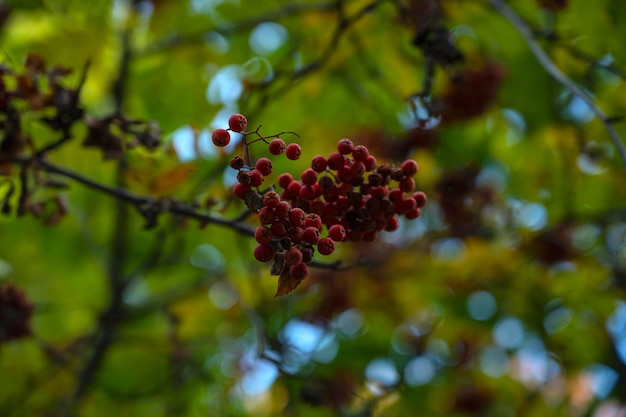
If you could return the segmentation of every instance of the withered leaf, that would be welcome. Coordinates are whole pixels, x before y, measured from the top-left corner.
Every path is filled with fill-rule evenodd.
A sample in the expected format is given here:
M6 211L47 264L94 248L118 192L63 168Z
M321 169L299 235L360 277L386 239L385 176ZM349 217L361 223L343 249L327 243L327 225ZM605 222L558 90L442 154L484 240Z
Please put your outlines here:
M283 296L293 291L301 282L301 280L295 279L290 276L289 268L284 267L279 277L278 284L278 288L276 293L274 297Z
M258 212L264 205L263 200L263 196L256 191L252 190L247 192L244 196L244 200L247 206L250 210L254 212Z
M271 267L270 270L270 274L273 276L279 276L284 268L285 255L282 253L276 253L272 261Z

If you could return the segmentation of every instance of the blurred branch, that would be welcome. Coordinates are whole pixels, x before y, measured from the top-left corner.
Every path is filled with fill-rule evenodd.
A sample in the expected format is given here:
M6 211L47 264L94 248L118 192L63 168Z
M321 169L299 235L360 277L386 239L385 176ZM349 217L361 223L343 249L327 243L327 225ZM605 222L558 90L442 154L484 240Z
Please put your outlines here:
M174 35L159 41L139 54L143 55L160 52L166 49L172 48L180 45L200 41L205 34L213 32L226 35L241 31L250 29L264 22L274 21L313 11L327 11L335 8L336 0L306 4L286 4L282 7L271 11L265 14L209 29L185 35Z
M612 120L600 109L591 97L560 70L537 42L532 30L520 16L507 4L501 0L489 0L490 6L509 21L522 36L533 54L549 75L562 85L573 94L585 102L598 119L602 121L612 141L617 149L623 164L626 166L626 149L619 136L612 124Z

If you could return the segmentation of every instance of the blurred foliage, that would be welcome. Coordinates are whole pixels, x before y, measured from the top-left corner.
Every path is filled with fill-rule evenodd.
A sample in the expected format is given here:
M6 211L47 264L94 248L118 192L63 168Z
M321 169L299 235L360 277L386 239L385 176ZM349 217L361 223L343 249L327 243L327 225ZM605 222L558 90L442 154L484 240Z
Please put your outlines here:
M2 45L0 192L4 214L0 219L0 416L412 416L621 416L626 414L626 171L604 125L570 89L550 77L511 22L485 2L454 0L325 1L105 0L22 0L0 2L0 41ZM262 125L263 132L297 131L304 155L298 162L275 158L274 171L299 173L316 153L329 154L343 136L368 146L381 162L419 161L418 187L430 197L422 216L371 244L343 243L327 262L360 265L342 271L318 267L292 294L275 299L276 278L252 257L253 239L235 221L246 209L230 195L234 179L227 164L237 145L215 150L209 136L235 112L246 114L251 128ZM556 65L611 118L620 137L625 139L626 80L626 5L620 0L514 0L509 3ZM21 100L12 114L6 106L10 90ZM156 201L175 214L163 214L146 202Z

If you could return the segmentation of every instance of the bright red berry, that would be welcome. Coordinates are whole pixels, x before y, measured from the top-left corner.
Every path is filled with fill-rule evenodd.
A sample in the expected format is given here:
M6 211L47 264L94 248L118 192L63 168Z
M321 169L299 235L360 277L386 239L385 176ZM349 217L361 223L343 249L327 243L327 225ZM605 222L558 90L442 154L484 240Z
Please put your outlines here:
M328 229L330 238L335 241L339 241L339 242L344 240L346 236L346 232L344 227L343 226L339 224L334 224L336 225L333 225Z
M227 130L223 129L216 129L212 134L212 141L214 145L219 147L223 147L227 146L230 142L230 134Z
M260 171L263 175L263 176L267 176L271 174L273 166L272 167L272 162L267 158L259 158L255 164L255 168Z
M263 262L267 262L271 260L274 256L274 251L272 247L270 245L266 244L260 244L255 247L254 252L254 256L258 261Z
M345 138L340 140L337 144L337 148L340 154L347 155L353 152L354 146L353 142L349 139Z
M407 160L402 163L401 168L402 171L405 176L410 177L414 176L418 171L418 164L413 160Z
M284 141L281 138L277 138L270 141L269 146L269 152L273 155L278 155L282 154L285 150L286 149L286 145Z
M230 129L235 132L241 132L246 128L247 124L247 120L244 115L238 114L234 114L229 117L228 124Z
M323 255L329 255L333 253L335 249L335 243L332 238L326 237L321 239L320 239L318 243L318 252Z
M302 151L300 145L296 144L297 143L293 143L288 145L285 151L285 153L288 159L292 160L296 160L300 158Z
M291 266L290 269L290 276L294 279L298 280L302 280L308 277L309 272L308 267L305 263L301 262Z
M294 265L302 262L303 256L303 255L301 250L295 247L291 247L285 254L285 261L287 265Z

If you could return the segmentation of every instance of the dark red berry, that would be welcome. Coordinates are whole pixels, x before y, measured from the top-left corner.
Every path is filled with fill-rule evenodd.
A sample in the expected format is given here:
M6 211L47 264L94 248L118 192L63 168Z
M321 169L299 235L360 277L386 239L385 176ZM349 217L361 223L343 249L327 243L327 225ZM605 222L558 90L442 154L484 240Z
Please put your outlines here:
M286 189L293 180L293 176L289 173L283 173L281 174L280 174L277 180L278 184L281 188Z
M425 193L423 192L419 191L414 193L412 197L416 200L417 205L417 209L425 206L427 202L427 197Z
M302 262L303 256L301 250L295 247L291 247L285 254L285 261L287 265L294 265Z
M414 179L410 177L405 177L407 178L404 178L400 181L398 186L403 192L407 193L412 192L415 188L415 183Z
M367 147L363 145L357 145L352 152L352 155L355 161L365 161L365 160L369 155L369 151Z
M251 187L252 186L244 184L238 183L233 187L233 192L235 196L241 199L244 199L244 197L247 193L251 191Z
M410 220L415 219L419 217L421 213L419 208L415 208L415 209L409 211L404 214L405 218L410 219Z
M335 152L330 154L327 161L328 163L328 168L332 169L333 170L337 170L343 167L345 163L345 160L343 155L337 152Z
M407 160L402 163L401 168L402 171L405 176L410 177L414 176L418 171L418 164L413 160Z
M302 240L310 244L314 245L318 243L320 239L320 232L318 228L314 227L308 227L304 229Z
M285 150L286 149L286 145L284 141L281 138L277 138L270 141L269 146L269 152L273 155L278 155L282 154Z
M300 188L299 193L299 197L303 199L304 200L311 200L315 199L316 195L316 190L314 186L310 185L304 185Z
M305 228L312 227L316 227L314 228L320 229L322 225L322 220L320 216L315 213L311 213L305 216L304 224Z
M259 219L262 224L271 224L275 221L276 217L275 213L272 209L267 207L264 207L259 211L258 216Z
M279 239L284 237L287 236L287 230L285 224L281 221L280 220L273 222L270 228L270 229L273 236L274 237Z
M250 171L239 171L237 175L237 179L240 184L248 185L251 181L251 176Z
M318 243L318 252L323 255L329 255L333 253L335 249L335 244L334 240L328 237L327 237L320 239Z
M214 145L219 147L223 147L227 146L230 142L230 134L227 130L223 129L216 129L212 134L212 141Z
M396 231L399 227L399 222L398 217L394 216L387 219L386 224L384 230L388 232Z
M353 152L354 146L353 142L349 139L345 138L340 140L337 144L337 148L340 154L345 155L347 155Z
M287 217L291 209L291 205L286 201L281 201L276 207L274 210L276 214L276 218L282 220L288 219L287 218Z
M292 243L295 244L302 242L303 230L301 227L292 227L287 230L287 235Z
M285 153L288 159L293 160L298 160L301 155L302 151L300 145L296 144L297 143L293 143L288 145L285 151Z
M305 263L301 262L291 266L290 269L290 276L294 279L298 280L302 280L308 277L309 272L308 267Z
M325 157L321 155L316 155L312 160L311 168L315 171L315 172L320 173L324 171L328 165L328 162Z
M234 114L229 117L228 124L230 129L235 132L241 132L246 129L247 124L247 120L244 115L238 114Z
M273 247L267 244L260 244L255 247L254 252L254 256L258 261L263 262L267 262L271 260L274 256L274 252Z
M292 226L297 227L301 227L305 224L305 220L306 214L301 208L296 208L291 209L288 215L289 222L290 222Z
M262 184L263 180L263 175L261 171L257 169L254 169L250 171L250 185L253 187L258 187Z
M316 183L317 181L317 174L312 168L308 168L302 172L301 177L302 183L306 185L312 185Z
M234 169L240 169L244 167L245 166L245 162L244 158L240 155L236 155L231 159L230 163L230 167Z
M267 158L259 158L255 164L255 168L261 172L263 176L267 176L271 174L272 170L272 162Z
M329 233L329 237L335 241L339 242L344 240L346 236L346 232L344 227L343 226L339 224L334 224L336 225L333 225L328 229Z
M367 172L372 171L376 168L377 164L377 160L376 159L373 155L370 155L363 161Z
M271 230L268 228L264 226L260 226L255 229L255 240L259 243L266 244L270 244L272 237Z
M279 204L281 200L280 196L276 192L272 191L268 191L263 197L263 201L266 207L270 208L274 208Z
M288 185L287 189L292 196L299 196L300 190L302 186L300 183L300 182L294 180Z

